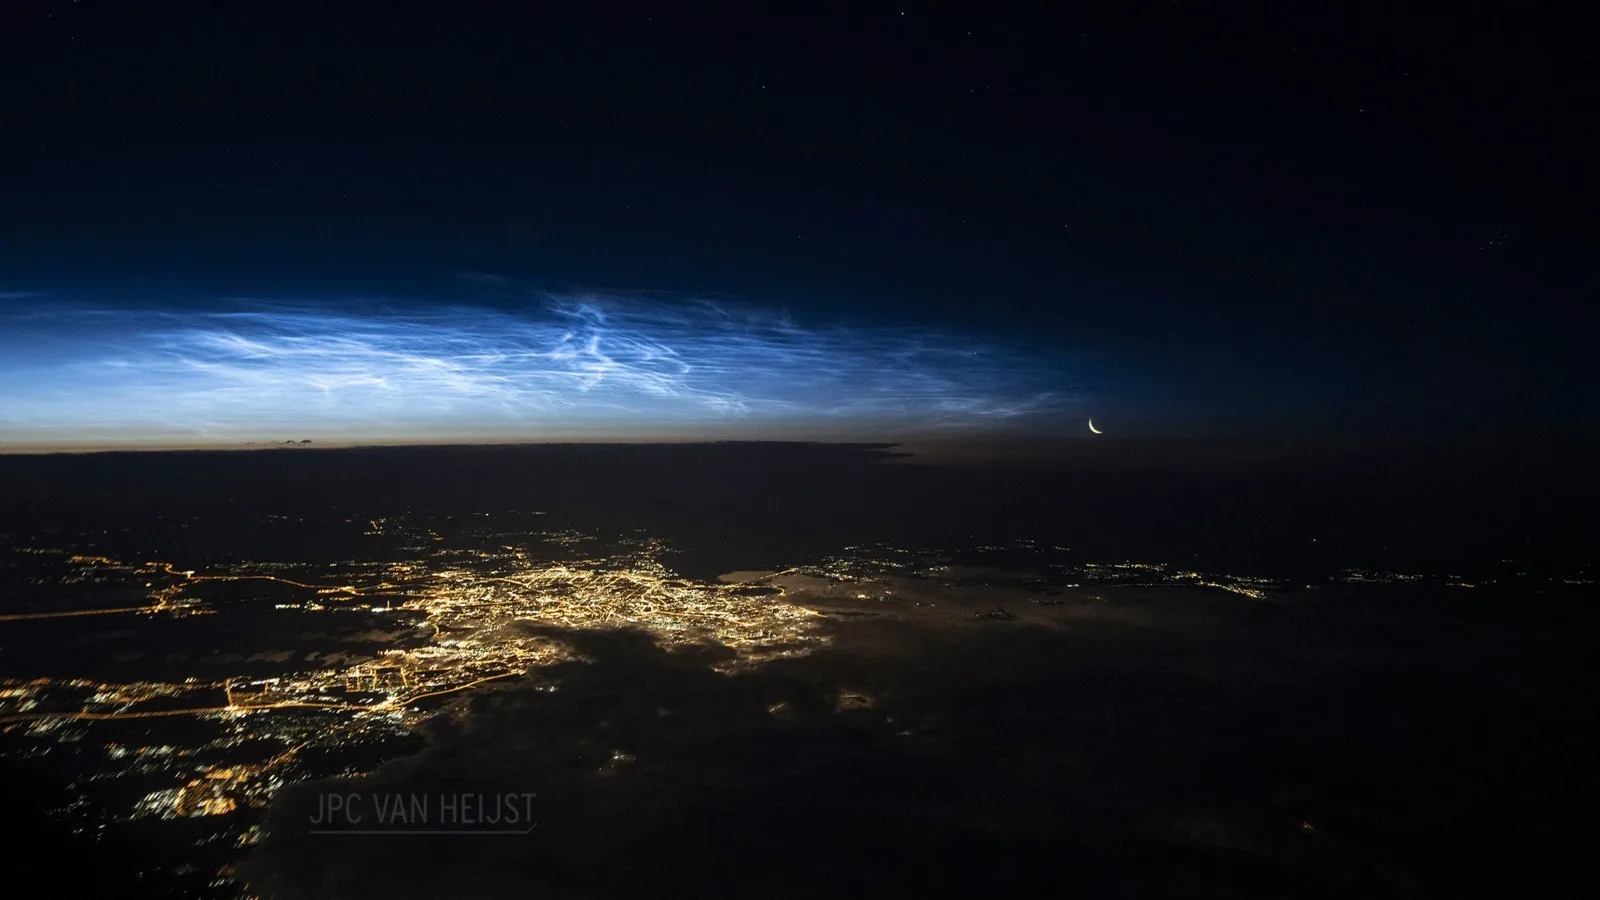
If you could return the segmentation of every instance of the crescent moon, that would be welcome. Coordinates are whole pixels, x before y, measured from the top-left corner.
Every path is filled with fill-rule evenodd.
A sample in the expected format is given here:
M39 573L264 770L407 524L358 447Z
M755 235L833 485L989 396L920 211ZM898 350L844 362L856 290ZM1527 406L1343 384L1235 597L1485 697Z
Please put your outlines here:
M1095 427L1092 418L1088 422L1088 426L1090 431L1095 434L1102 434L1103 432Z

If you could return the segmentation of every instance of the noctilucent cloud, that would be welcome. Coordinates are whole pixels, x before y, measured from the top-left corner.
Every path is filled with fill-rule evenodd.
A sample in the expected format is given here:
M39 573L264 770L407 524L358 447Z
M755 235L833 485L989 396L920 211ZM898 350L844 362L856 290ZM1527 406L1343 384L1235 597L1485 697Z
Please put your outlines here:
M226 301L197 308L71 304L12 294L0 320L0 448L231 444L306 439L348 443L491 439L798 437L871 438L1046 423L1074 412L1081 400L1060 362L934 330L884 327L804 327L782 316L708 302L597 295L546 295L520 309L355 302Z

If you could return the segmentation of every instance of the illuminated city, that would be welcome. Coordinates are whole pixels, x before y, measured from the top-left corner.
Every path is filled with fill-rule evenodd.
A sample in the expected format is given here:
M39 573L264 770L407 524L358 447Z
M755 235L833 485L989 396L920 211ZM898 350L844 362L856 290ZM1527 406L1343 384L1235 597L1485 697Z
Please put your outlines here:
M12 547L9 565L53 573L55 589L92 588L96 595L140 596L139 603L0 615L7 641L49 621L78 624L124 622L144 631L192 620L225 629L231 616L293 619L286 635L314 629L340 635L347 649L308 654L264 648L244 658L237 672L209 661L184 678L114 682L68 677L11 678L0 684L0 727L12 755L91 754L98 760L75 805L89 804L96 786L124 779L156 786L121 808L96 808L92 816L126 820L216 817L219 841L242 848L259 838L259 814L282 786L302 779L360 772L385 756L354 763L366 747L400 746L419 723L450 708L451 700L509 678L527 679L576 656L562 632L635 628L665 647L715 645L734 651L718 668L732 675L770 660L804 655L830 640L820 624L837 616L909 617L973 628L996 618L1062 628L1081 614L1080 603L1104 604L1115 590L1211 588L1262 601L1289 587L1276 579L1209 575L1146 562L1051 564L1032 589L1014 576L886 547L849 548L837 557L781 571L734 573L704 584L675 575L665 563L673 548L645 537L622 540L613 555L566 555L594 544L594 537L568 530L510 536L485 524L477 533L479 547L498 536L515 541L482 550L452 544L427 525L401 516L350 523L369 539L391 539L425 552L414 561L385 563L354 559L322 566L261 561L202 570L171 560L130 561L67 549ZM196 719L210 724L202 742L141 745L108 738L102 729L113 723ZM1018 552L1064 558L1068 547L973 547L975 554ZM871 695L846 690L840 708L871 707ZM1407 578L1385 573L1351 573L1350 582ZM214 887L227 887L229 865L221 864Z

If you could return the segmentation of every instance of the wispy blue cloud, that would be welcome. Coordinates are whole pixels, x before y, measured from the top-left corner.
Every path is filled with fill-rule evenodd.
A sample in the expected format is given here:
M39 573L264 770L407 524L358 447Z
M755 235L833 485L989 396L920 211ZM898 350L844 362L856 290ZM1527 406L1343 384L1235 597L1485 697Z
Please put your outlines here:
M973 427L1043 415L1070 407L1076 399L1065 371L1017 352L926 329L801 327L781 316L713 303L620 296L545 295L528 310L235 301L198 310L61 307L0 312L0 444L88 441L227 441L306 436L352 440L685 434L711 437L729 431L776 435L814 431L859 434L898 429Z

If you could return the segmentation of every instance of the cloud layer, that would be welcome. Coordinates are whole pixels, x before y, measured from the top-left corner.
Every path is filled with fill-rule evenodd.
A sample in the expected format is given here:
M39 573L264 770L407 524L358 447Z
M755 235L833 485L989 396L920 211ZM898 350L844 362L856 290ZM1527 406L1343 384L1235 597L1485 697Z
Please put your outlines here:
M235 301L198 310L109 308L23 309L0 315L0 443L241 440L308 437L385 440L464 437L715 436L723 430L753 435L992 426L1048 414L1073 402L1064 373L1019 353L927 329L802 327L781 316L706 303L609 296L544 296L522 309Z

